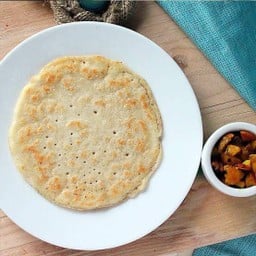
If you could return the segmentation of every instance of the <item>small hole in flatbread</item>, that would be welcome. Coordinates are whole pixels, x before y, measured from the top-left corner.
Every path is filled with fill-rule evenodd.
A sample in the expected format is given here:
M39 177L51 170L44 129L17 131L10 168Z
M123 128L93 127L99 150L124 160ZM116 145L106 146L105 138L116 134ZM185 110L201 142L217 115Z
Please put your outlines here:
M125 156L129 156L129 153L126 153Z
M70 143L71 146L74 144Z
M46 137L45 135L45 138L49 138L48 134Z
M71 131L70 135L72 136L73 134Z
M80 157L76 156L76 160L77 159Z
M39 162L40 166L42 163L43 162Z
M97 111L96 110L92 111L95 113L93 114L97 114Z
M45 149L46 149L46 146L42 147Z
M80 113L78 113L77 116L80 116Z
M95 180L95 183L98 183L98 180Z
M104 154L105 153L108 151L104 150Z
M69 175L69 172L66 172L66 175Z
M86 163L86 161L83 161L83 163Z
M58 164L58 167L62 166L60 165L62 164Z
M88 183L91 185L92 185L92 182Z
M71 104L68 106L71 108L74 106Z
M58 122L58 119L56 119L55 122Z
M102 172L98 172L99 176L101 173Z
M54 145L55 146L57 146L56 142Z
M58 156L61 156L61 153L59 153Z
M81 62L84 64L85 64L85 61Z
M113 134L116 134L116 131L113 131Z
M113 175L116 175L118 173L114 172L113 171Z
M93 155L95 155L95 152L92 152Z
M93 172L94 171L97 169L93 168Z

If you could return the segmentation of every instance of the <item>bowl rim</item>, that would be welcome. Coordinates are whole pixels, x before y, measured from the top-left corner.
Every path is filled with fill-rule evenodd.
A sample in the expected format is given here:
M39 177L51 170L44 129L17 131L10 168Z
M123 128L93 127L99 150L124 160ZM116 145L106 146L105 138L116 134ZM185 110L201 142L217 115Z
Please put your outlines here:
M237 197L246 197L256 195L256 185L248 188L233 188L225 184L217 178L212 168L211 163L211 153L214 146L221 137L225 134L229 132L235 131L246 130L252 132L256 134L256 125L251 123L243 122L232 122L219 127L216 131L211 134L204 145L201 156L201 166L204 174L209 183L222 193L232 196Z

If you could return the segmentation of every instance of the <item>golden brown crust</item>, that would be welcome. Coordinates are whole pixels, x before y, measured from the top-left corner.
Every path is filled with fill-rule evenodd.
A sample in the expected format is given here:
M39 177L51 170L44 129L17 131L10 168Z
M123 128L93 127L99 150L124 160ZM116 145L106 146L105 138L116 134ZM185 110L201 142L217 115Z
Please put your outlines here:
M160 114L155 101L146 81L131 71L121 63L99 56L84 56L80 57L65 57L54 60L45 66L24 88L17 103L13 121L9 135L10 148L17 167L28 182L40 193L49 200L62 206L82 210L86 210L111 206L136 195L145 188L151 175L158 166L161 156L161 142L162 126Z

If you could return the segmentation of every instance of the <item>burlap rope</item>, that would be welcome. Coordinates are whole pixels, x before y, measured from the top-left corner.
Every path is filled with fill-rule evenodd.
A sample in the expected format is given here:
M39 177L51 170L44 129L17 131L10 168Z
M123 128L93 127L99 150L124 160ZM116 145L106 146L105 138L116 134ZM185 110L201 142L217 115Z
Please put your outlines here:
M49 0L51 8L52 8L56 22L59 24L77 21L100 21L109 23L122 24L127 20L129 16L133 11L136 5L136 1L124 0L119 1L111 0L107 9L103 13L99 14L85 10L79 4L78 0Z

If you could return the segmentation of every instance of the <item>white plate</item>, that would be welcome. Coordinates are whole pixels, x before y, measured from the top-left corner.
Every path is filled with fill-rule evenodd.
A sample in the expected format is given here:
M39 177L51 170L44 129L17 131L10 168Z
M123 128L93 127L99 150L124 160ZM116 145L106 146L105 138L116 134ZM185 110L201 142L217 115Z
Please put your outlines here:
M142 237L155 229L166 220L179 206L189 191L196 175L199 164L202 144L202 123L198 104L192 89L183 73L170 56L154 43L140 34L119 26L94 22L82 22L56 26L45 30L31 37L20 44L3 59L0 65L0 107L1 111L0 128L0 207L15 223L32 235L50 243L67 248L91 250L111 248L131 242ZM148 189L135 198L127 201L117 206L104 210L85 212L78 212L59 207L47 201L25 182L14 166L9 150L7 136L16 100L21 90L31 76L39 71L42 66L56 57L67 55L85 55L87 54L97 54L122 61L148 81L158 104L162 116L164 129L163 144L163 160L159 168L150 181Z

